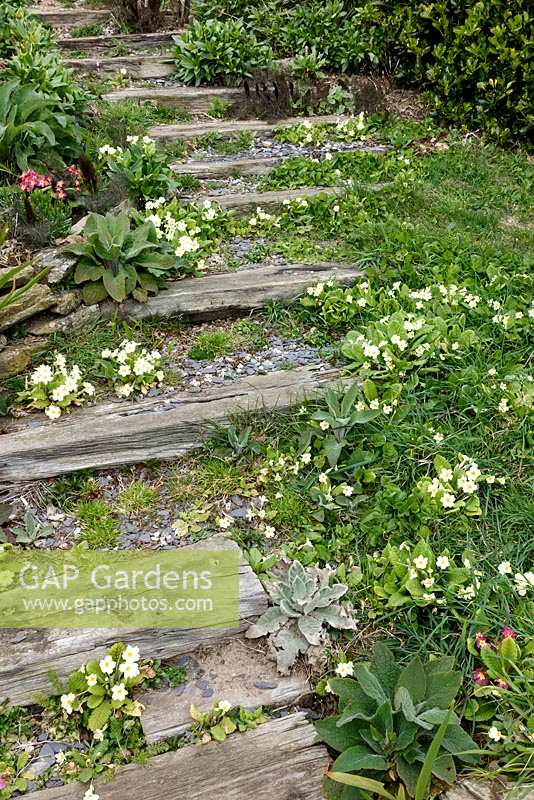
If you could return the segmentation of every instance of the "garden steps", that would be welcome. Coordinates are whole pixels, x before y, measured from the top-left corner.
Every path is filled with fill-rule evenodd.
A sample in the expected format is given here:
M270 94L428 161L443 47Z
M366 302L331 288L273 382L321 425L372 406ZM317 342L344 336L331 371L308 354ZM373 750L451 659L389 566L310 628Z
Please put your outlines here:
M297 666L290 676L280 676L275 664L258 644L239 636L191 657L187 665L188 681L176 687L147 692L137 698L145 707L141 722L147 742L151 743L184 733L191 725L190 707L191 703L202 712L210 711L216 702L223 700L230 702L233 707L241 706L251 710L261 707L268 708L290 707L303 697L311 692L305 669ZM180 664L187 662L187 658L181 658Z
M179 316L189 321L198 322L248 315L252 311L259 309L271 302L287 302L295 299L305 293L308 287L333 278L341 285L350 285L364 273L353 265L324 263L302 263L266 266L232 272L214 273L197 278L188 278L166 284L166 289L142 304L127 300L118 308L113 304L103 308L104 316L116 316L120 319L135 320L153 318L166 319Z
M50 693L49 671L53 671L63 678L89 660L103 657L112 645L119 641L126 641L130 644L138 646L143 654L154 659L168 659L192 653L200 647L208 647L236 637L243 633L258 616L265 612L268 606L267 596L259 580L243 557L236 543L219 535L185 547L189 550L235 549L240 553L240 564L235 577L239 579L240 595L240 617L238 627L214 628L200 626L192 629L149 628L139 629L134 625L124 628L58 629L0 629L0 700L7 697L13 705L26 705L33 702L36 692ZM234 623L229 618L229 625Z
M229 177L237 175L246 176L261 176L270 172L273 168L289 159L297 157L297 153L291 155L244 157L213 159L209 158L203 159L192 159L182 162L175 162L170 165L174 173L193 175L200 179L213 179ZM352 148L341 152L351 152L358 151L385 154L392 148L386 146L357 144Z
M169 142L195 139L207 134L215 133L224 138L229 138L238 133L246 131L256 134L272 135L278 127L287 127L308 120L316 124L322 123L326 124L335 123L339 120L350 118L337 115L319 115L310 117L296 117L280 119L275 121L267 121L258 119L227 121L200 122L179 124L170 124L151 127L148 131L148 135L161 142Z
M212 797L221 800L305 800L321 800L322 777L330 761L326 748L316 743L316 731L301 712L267 722L242 734L234 733L221 743L214 742L204 745L191 745L171 753L153 757L147 765L129 765L116 771L112 780L97 781L94 788L101 800L130 800L135 797L145 800L205 800ZM76 782L62 787L47 789L33 793L32 800L82 800L87 787Z
M222 208L233 211L236 216L242 216L255 211L259 206L264 210L275 210L280 208L289 201L299 199L304 199L308 200L318 196L341 197L346 193L346 189L342 187L304 187L306 188L260 192L229 193L224 195L212 195L208 193L194 198L196 202L206 199L217 202Z
M127 70L128 77L139 79L157 79L171 76L175 70L175 63L173 57L158 54L154 55L131 55L106 58L63 59L62 64L78 73L114 74L123 69Z
M123 34L80 37L65 37L56 39L55 43L57 47L65 52L75 51L73 52L88 51L96 57L95 51L104 51L104 53L117 47L126 48L131 51L149 49L159 47L169 47L173 45L173 36L179 35L184 30L179 29L168 32Z
M87 468L102 468L139 463L154 459L162 460L174 458L200 445L209 434L212 423L225 424L233 415L246 411L283 410L301 402L303 398L342 380L338 369L317 364L255 376L205 391L200 395L179 391L134 402L108 402L76 410L56 421L50 421L43 415L33 415L17 422L17 431L0 435L0 485L57 476Z
M158 105L172 107L179 107L194 113L208 113L214 100L219 100L233 105L241 99L245 100L245 95L242 89L238 88L211 87L206 88L183 86L170 87L132 87L113 91L104 95L102 99L114 103L126 101L134 101L140 104L147 102Z
M66 28L91 24L104 23L108 21L112 13L111 9L86 9L73 7L62 9L42 8L38 7L30 7L29 12L33 15L39 18L41 22L51 27L57 27Z

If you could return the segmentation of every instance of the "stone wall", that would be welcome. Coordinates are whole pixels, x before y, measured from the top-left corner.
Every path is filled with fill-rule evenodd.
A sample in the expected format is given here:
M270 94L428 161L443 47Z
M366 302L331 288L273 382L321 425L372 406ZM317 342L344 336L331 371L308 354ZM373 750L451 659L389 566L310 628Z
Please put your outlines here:
M46 348L48 336L56 332L68 333L77 331L95 322L100 316L99 305L83 306L80 290L59 288L58 284L74 270L76 258L54 247L40 252L28 266L17 275L16 287L24 285L36 274L45 268L49 270L42 282L34 285L14 303L0 312L0 378L17 374L25 370L33 356ZM0 270L0 278L7 270ZM24 332L21 336L21 328Z

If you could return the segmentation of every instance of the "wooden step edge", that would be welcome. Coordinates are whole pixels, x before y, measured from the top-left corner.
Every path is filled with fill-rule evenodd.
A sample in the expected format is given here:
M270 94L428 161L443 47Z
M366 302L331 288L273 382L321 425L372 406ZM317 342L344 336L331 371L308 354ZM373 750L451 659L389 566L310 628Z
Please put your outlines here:
M150 127L148 134L154 139L162 141L172 141L194 139L209 133L217 133L223 138L231 138L234 134L244 131L260 134L270 135L279 127L286 127L306 121L316 124L330 124L350 117L339 115L317 115L319 116L285 118L274 121L267 121L258 119L231 121L220 121L197 123L171 124Z
M249 377L205 392L199 397L187 392L176 392L135 402L110 402L76 410L56 421L31 422L27 428L0 436L0 485L57 476L84 469L105 468L154 460L169 460L200 446L209 434L213 421L223 425L235 414L251 411L282 411L302 402L304 398L342 380L340 370L318 364Z
M38 17L44 24L55 27L73 27L77 25L104 22L108 20L112 14L112 9L81 9L77 8L61 9L51 9L38 7L29 7L28 12L34 16Z
M150 56L129 56L108 58L86 59L63 59L62 63L68 68L81 73L115 73L125 69L128 76L143 79L157 79L171 76L175 71L175 63L173 58L160 55Z
M195 113L208 113L214 100L217 99L228 103L233 106L245 97L242 89L220 88L216 87L199 89L192 87L134 87L113 91L102 96L103 100L113 103L128 101L140 103L148 103L173 107L179 107Z
M265 175L276 166L285 161L302 156L313 157L305 152L301 153L296 152L282 155L227 158L218 159L214 158L196 159L171 163L170 167L176 174L193 175L200 179L213 179L240 175L244 176ZM356 143L353 148L336 151L332 150L333 154L339 153L368 152L379 154L384 154L390 151L391 147L387 145L370 145ZM315 157L323 158L324 154L320 154Z
M92 51L101 49L104 51L111 50L118 46L127 46L130 50L134 50L162 46L171 46L173 42L173 37L183 33L183 28L168 32L140 34L122 34L98 36L76 37L65 37L56 39L55 43L58 48L64 51Z
M309 200L319 196L342 197L346 192L345 187L304 187L306 188L263 192L230 193L223 195L212 195L208 194L195 198L196 202L208 199L218 203L221 207L234 212L238 217L255 211L257 207L271 210L280 208L289 202L297 200Z
M228 627L215 628L201 627L188 629L154 628L139 629L136 625L135 613L132 614L132 624L121 628L39 629L0 628L0 699L8 698L12 705L29 705L37 693L50 694L49 675L51 671L63 679L90 659L101 658L114 643L121 641L138 646L143 657L157 659L169 659L193 653L199 648L208 648L241 635L258 616L264 613L268 606L267 594L235 542L220 535L192 544L184 546L188 550L214 550L229 549L236 550L239 556L236 577L239 582L240 600L239 625L234 627L236 621L228 619Z
M117 770L111 781L104 779L95 782L95 791L102 800L130 800L135 797L153 800L204 800L215 797L219 800L298 800L322 800L322 778L331 760L324 745L317 744L315 730L302 712L271 720L242 734L234 733L221 743L214 742L204 745L191 745L170 753L154 757L145 765L132 764ZM32 800L82 800L87 786L71 783L64 786L32 792Z
M202 712L210 711L216 702L224 700L231 703L232 707L242 706L248 709L290 707L312 691L305 670L301 665L288 676L279 676L275 663L257 644L239 636L208 649L184 657L179 661L187 668L188 680L174 689L168 688L144 693L137 698L145 707L141 722L147 742L151 743L184 733L192 724L190 709L192 704Z

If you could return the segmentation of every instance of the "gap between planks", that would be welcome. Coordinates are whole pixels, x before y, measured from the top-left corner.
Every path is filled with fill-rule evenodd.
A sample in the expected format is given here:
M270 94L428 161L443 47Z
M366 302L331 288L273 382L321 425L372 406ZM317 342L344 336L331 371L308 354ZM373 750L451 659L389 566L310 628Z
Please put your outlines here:
M210 711L214 703L225 700L235 707L242 706L250 710L261 707L274 708L293 706L299 699L312 692L303 665L297 666L288 677L279 675L275 663L258 642L252 642L240 636L196 654L181 659L187 670L187 681L174 688L149 691L136 698L145 706L141 722L147 742L151 743L184 733L191 725L190 706L193 705L202 712Z

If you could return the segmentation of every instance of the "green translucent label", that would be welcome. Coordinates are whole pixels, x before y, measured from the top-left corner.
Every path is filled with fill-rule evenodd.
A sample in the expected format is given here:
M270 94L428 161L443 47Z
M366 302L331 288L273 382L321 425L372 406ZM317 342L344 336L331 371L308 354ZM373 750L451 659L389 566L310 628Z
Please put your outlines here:
M185 548L173 551L100 552L77 549L66 551L16 551L5 548L0 552L0 625L5 628L229 628L239 626L239 552L236 548L216 550Z

